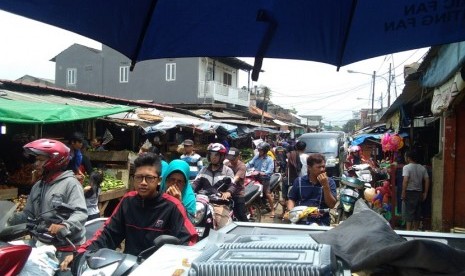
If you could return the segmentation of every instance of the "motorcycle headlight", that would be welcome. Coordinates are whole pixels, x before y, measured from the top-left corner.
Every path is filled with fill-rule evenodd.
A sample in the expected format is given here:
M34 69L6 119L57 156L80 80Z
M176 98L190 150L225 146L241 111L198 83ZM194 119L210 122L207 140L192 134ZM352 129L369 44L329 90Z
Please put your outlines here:
M352 209L353 205L349 204L347 204L343 203L343 208L345 212L350 212Z
M196 225L200 223L203 219L205 217L206 211L206 207L203 203L199 202L196 202L196 211L195 216L193 220L194 220L194 225Z
M291 223L295 223L299 221L300 217L300 214L303 212L301 211L291 211L289 214L289 221L290 219Z

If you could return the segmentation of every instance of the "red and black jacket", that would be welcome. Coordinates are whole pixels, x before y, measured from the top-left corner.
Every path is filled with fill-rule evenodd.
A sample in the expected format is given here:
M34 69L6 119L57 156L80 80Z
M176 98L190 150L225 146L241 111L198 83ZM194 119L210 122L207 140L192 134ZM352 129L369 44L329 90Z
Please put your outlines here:
M182 203L175 198L167 194L157 194L154 198L148 199L142 199L135 190L128 193L123 197L111 216L105 223L105 227L97 232L92 238L79 248L79 252L90 251L95 251L101 248L105 248L116 249L125 238L125 252L133 255L137 255L142 251L152 246L155 238L163 234L175 236L181 240L182 244L188 245L192 245L196 243L198 239L197 233L194 227L188 218Z

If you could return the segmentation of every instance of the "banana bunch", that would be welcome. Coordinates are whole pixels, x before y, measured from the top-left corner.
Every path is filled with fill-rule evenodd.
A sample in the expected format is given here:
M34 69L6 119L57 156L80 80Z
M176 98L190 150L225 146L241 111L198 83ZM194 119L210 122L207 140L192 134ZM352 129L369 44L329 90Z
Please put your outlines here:
M299 220L305 218L314 213L318 212L318 208L316 207L307 207L306 209L299 214Z

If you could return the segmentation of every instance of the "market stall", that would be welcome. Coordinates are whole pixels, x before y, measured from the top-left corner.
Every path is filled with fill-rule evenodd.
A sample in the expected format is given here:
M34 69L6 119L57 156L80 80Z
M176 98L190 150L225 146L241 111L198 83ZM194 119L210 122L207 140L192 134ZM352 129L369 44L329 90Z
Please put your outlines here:
M130 159L132 159L135 154L134 152L124 150L126 151L92 151L86 153L90 160L94 168L97 168L102 170L104 174L104 180L101 186L102 191L99 197L99 208L102 216L112 212L112 208L127 191L133 189L133 185L130 177L131 173Z

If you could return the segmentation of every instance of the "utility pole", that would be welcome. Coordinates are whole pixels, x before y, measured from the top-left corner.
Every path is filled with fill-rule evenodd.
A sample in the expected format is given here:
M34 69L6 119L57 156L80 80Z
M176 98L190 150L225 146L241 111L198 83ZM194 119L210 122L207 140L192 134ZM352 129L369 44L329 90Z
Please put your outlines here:
M388 102L387 107L389 108L391 104L390 105L391 101L391 98L390 91L392 75L391 74L391 62L389 65L388 85L387 90L388 96L387 94L388 98Z
M373 71L372 80L372 99L371 116L371 124L375 123L374 122L374 102L375 88L376 72L377 71Z
M263 102L262 108L261 123L261 129L263 129L264 117L264 112L266 111L264 111L266 103L267 96L268 90L268 88L267 87L263 87L263 95L264 93Z

